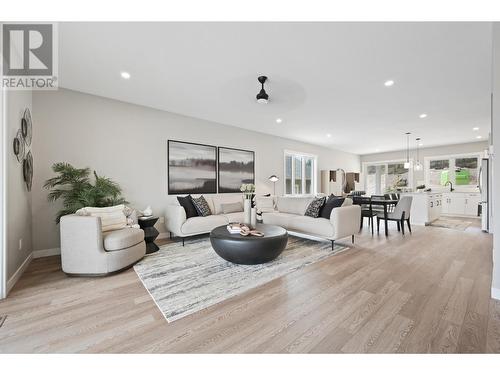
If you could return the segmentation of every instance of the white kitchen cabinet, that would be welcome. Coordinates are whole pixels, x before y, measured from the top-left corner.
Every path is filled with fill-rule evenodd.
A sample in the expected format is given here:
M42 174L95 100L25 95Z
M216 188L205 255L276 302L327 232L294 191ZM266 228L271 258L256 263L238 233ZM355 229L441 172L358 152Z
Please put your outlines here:
M464 214L467 215L473 216L477 216L478 212L478 207L481 200L480 194L478 193L469 193L465 194L465 205Z
M465 212L465 198L463 194L451 194L449 200L450 198L449 213L451 215L463 215Z
M480 193L470 193L450 192L448 193L443 193L443 201L442 214L451 216L455 215L460 216L477 216L478 209L478 205L480 201Z
M410 220L412 224L421 225L425 225L437 219L441 215L442 203L442 193L434 193L430 194L426 193L409 193L407 194L413 197L412 202Z

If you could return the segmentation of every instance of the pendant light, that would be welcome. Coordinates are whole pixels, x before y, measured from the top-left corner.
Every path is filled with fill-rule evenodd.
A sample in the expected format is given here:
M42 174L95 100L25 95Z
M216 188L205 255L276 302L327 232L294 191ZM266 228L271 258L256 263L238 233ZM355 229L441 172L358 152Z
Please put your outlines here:
M411 133L410 132L406 132L408 133L405 133L407 137L407 141L406 156L406 161L404 164L404 168L406 169L410 169L411 167L411 165L409 157L410 149L409 142L409 137Z
M423 167L420 161L419 154L419 150L420 142L421 138L417 137L419 138L416 138L416 162L413 170L420 171L424 168Z

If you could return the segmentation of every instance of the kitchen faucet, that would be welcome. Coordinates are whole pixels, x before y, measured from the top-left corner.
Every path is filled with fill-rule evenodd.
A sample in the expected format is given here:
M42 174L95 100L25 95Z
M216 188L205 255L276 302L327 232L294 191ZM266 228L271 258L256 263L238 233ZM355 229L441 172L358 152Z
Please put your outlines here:
M451 181L447 181L444 186L448 186L446 185L450 184L450 192L454 191L453 185Z

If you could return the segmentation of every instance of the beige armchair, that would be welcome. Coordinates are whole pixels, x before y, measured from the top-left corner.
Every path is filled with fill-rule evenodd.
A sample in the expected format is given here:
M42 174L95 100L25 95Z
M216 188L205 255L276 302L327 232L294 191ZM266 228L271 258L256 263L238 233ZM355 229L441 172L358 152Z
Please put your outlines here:
M72 215L66 215L61 218L60 225L62 269L67 275L92 276L102 276L121 271L132 266L145 255L146 249L143 230L135 228L126 228L102 233L100 217Z

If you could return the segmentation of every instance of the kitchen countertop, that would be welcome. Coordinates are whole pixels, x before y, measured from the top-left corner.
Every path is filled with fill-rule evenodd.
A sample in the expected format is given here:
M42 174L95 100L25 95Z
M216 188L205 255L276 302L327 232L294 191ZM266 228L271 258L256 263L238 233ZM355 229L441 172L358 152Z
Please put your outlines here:
M467 190L459 191L455 190L452 192L451 192L448 190L433 190L429 192L410 192L400 193L403 194L408 194L417 195L428 194L426 195L435 194L441 194L445 193L452 194L468 194L466 193L472 194L476 193L478 194L480 193L479 190Z

